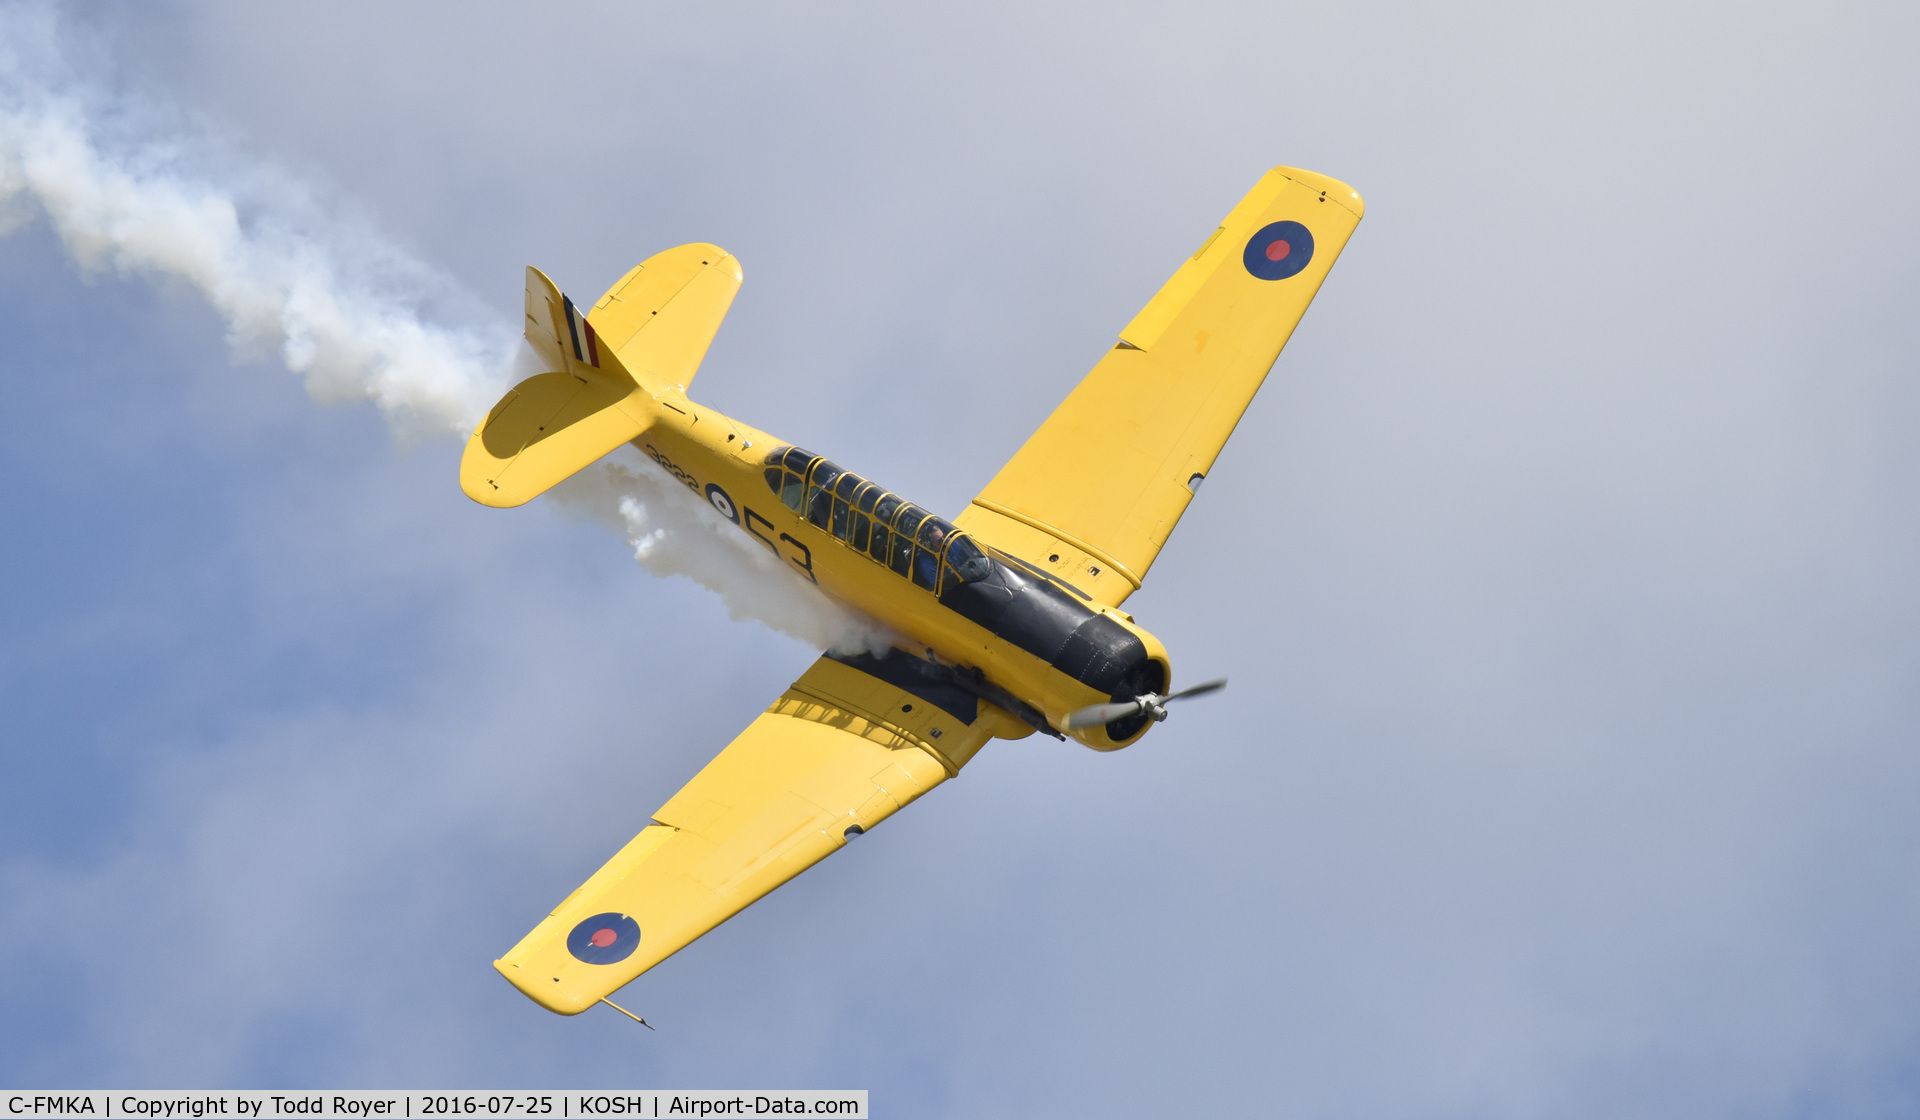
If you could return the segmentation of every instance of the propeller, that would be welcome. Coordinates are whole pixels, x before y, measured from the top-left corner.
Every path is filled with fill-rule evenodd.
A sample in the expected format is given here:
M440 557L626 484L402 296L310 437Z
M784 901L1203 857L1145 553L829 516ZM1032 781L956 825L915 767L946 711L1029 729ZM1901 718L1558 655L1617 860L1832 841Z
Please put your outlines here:
M1163 695L1151 693L1144 694L1131 701L1096 705L1077 710L1068 716L1064 725L1067 730L1073 731L1102 725L1143 712L1156 722L1163 721L1167 715L1164 705L1173 700L1207 694L1223 688L1228 682L1224 679L1217 679Z

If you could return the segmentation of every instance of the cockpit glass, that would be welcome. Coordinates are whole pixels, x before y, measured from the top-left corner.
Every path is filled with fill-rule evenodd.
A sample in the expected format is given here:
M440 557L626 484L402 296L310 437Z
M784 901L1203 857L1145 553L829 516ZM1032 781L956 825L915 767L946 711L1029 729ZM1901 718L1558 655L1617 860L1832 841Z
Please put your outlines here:
M937 517L929 517L920 527L918 537L919 543L933 551L936 555L943 549L948 537L954 532L954 527L949 523Z
M804 449L783 444L766 453L764 479L784 504L806 520L930 592L983 579L993 572L993 560L952 524L902 500L876 484Z
M936 590L939 570L938 554L923 547L914 550L911 574L913 581L918 585L928 590Z
M992 571L992 561L966 536L955 536L949 546L946 556L947 562L962 582L970 583L985 578Z

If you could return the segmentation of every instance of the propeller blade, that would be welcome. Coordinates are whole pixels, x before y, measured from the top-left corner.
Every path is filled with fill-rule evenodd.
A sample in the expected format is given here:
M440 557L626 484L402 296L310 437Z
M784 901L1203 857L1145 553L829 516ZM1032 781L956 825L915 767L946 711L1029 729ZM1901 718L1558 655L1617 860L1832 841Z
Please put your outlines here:
M1171 700L1202 695L1224 688L1227 682L1225 678L1206 682L1163 696L1148 694L1131 701L1090 706L1071 713L1065 721L1065 729L1072 731L1106 724L1122 718L1134 715L1144 710L1152 710L1155 719L1165 719L1163 704Z
M1141 700L1095 705L1075 711L1067 717L1065 724L1066 730L1077 730L1106 724L1118 719L1138 713L1144 707Z
M1176 699L1197 696L1217 691L1225 687L1228 681L1224 678L1201 683L1159 698L1162 703Z

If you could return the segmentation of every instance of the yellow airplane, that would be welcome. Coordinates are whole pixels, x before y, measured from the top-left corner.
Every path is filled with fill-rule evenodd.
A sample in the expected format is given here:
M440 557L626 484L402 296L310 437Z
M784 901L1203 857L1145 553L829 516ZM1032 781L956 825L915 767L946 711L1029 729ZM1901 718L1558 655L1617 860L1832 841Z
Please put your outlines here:
M528 268L525 334L549 370L510 390L470 437L460 469L464 493L486 506L520 506L628 441L824 593L884 623L911 644L884 657L825 655L657 812L641 832L494 966L532 1000L560 1014L580 1013L959 771L990 738L1022 739L1036 730L1105 751L1129 746L1166 715L1165 703L1224 683L1173 692L1166 648L1119 608L1144 577L1363 214L1362 198L1339 180L1284 166L1266 174L1119 335L1119 341L962 513L950 523L828 460L692 402L685 393L743 279L736 259L710 243L670 248L631 270L584 315L540 270Z

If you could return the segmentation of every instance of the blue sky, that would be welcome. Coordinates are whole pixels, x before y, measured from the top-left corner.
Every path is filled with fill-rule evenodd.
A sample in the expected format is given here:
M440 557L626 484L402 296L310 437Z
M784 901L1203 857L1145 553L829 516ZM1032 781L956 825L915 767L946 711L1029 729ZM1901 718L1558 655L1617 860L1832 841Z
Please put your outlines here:
M1034 739L989 748L957 779L626 989L657 1035L607 1012L562 1020L523 1000L488 967L809 663L814 654L686 580L648 576L619 537L550 504L485 511L458 493L456 438L399 439L370 403L317 403L269 347L235 354L221 316L187 283L80 267L29 196L0 252L6 547L0 567L0 1082L15 1086L865 1086L888 1116L1148 1116L1216 1111L1337 1117L1898 1116L1920 1111L1920 651L1916 159L1916 16L1885 6L1213 6L975 5L948 15L846 7L158 4L59 7L69 84L95 93L101 137L169 143L182 166L343 246L386 246L434 269L432 319L512 325L527 263L586 299L661 247L712 239L742 259L747 280L692 395L949 512L959 511L1249 185L1276 163L1335 174L1368 198L1362 226L1130 611L1170 645L1178 678L1234 681L1116 756Z

